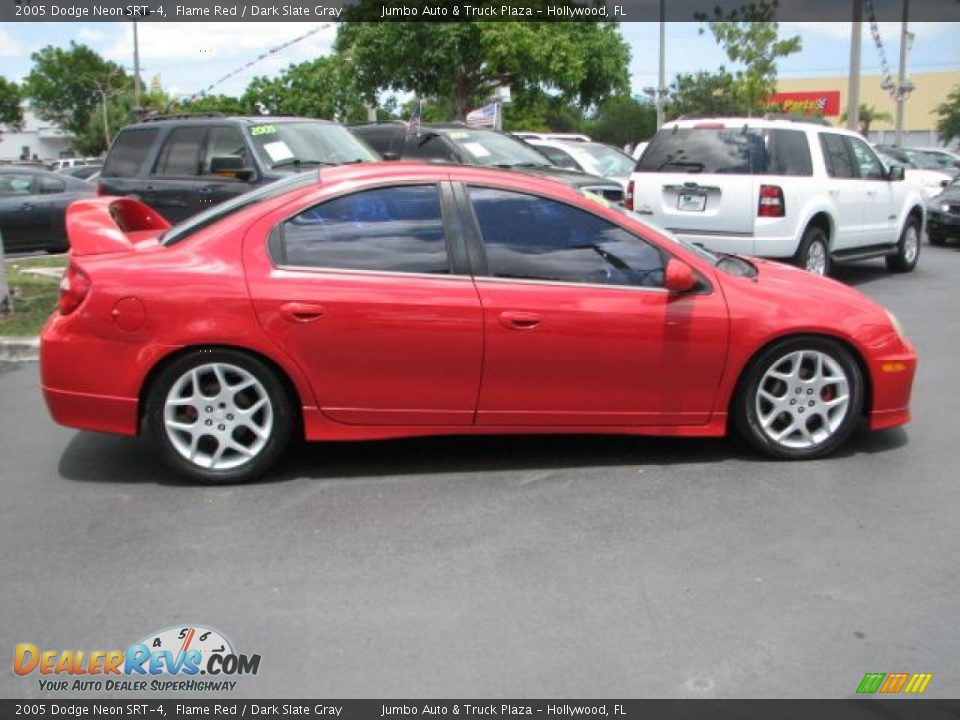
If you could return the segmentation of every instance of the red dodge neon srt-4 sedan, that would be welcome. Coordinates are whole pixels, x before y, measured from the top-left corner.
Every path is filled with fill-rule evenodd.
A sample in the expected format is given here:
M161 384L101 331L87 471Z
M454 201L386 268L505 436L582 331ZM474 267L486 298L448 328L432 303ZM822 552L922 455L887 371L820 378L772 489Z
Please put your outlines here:
M129 198L101 197L78 201L68 211L70 262L62 281L60 303L42 333L42 388L54 420L67 426L130 435L148 431L165 460L185 475L206 482L247 481L270 469L296 434L311 440L347 440L469 433L603 433L719 437L732 425L758 449L776 458L801 459L825 455L844 441L863 418L874 430L906 423L916 356L892 315L854 289L784 265L709 252L683 243L619 207L555 182L511 171L421 164L380 163L336 168L295 176L223 203L172 228L151 208Z

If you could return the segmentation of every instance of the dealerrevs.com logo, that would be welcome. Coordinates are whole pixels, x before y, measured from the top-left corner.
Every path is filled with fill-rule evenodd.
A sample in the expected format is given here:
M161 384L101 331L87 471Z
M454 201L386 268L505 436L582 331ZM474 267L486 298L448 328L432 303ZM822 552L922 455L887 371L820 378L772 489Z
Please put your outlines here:
M20 643L15 646L13 667L14 673L23 677L38 675L37 681L42 691L232 691L238 683L233 677L258 674L261 658L259 654L238 654L224 635L216 630L200 626L170 627L152 634L122 650L75 650L41 649L33 643Z

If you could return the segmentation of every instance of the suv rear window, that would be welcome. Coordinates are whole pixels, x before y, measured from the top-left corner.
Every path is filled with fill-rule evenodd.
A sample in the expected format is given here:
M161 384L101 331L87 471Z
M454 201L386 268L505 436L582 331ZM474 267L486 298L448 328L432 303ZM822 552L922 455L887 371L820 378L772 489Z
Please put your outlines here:
M718 174L812 176L812 163L806 134L801 130L744 128L695 127L661 130L650 143L637 165L637 172L677 172Z
M144 128L124 130L119 133L106 159L103 171L103 176L128 177L136 176L157 135L157 128Z

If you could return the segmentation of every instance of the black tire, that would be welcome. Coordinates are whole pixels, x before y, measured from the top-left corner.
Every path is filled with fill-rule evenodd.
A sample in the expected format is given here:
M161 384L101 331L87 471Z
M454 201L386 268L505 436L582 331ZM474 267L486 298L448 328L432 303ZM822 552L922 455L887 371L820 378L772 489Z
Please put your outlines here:
M932 232L928 230L928 237L929 243L933 246L942 246L946 244L946 236L942 234L938 233Z
M859 365L849 350L838 342L822 337L796 337L779 342L766 349L751 362L741 378L731 411L736 429L745 440L761 453L780 460L805 460L825 456L844 443L860 422L865 390L864 379ZM791 447L773 439L763 427L758 410L760 385L769 370L777 368L787 356L798 351L811 351L829 356L841 369L846 378L849 398L846 410L838 414L836 427L825 438L808 447ZM804 422L809 431L811 421L817 418L818 408L804 408L810 414L798 417L795 412L805 412L791 402L792 408L785 408L782 414ZM795 396L803 399L800 406L818 399L803 392ZM793 398L789 385L785 382L784 400Z
M212 484L223 484L249 482L261 476L276 464L289 444L296 424L294 405L283 383L274 370L258 358L238 350L215 348L208 350L198 350L178 358L163 369L152 384L147 398L144 418L147 431L165 463L177 472L192 480ZM235 467L219 469L206 467L185 457L176 447L165 425L165 406L168 395L176 383L191 370L215 363L233 366L247 373L259 382L258 392L262 391L270 401L266 407L272 412L272 421L264 443L258 449L255 455ZM195 417L195 426L200 427L201 417ZM201 404L205 404L209 401L204 397ZM220 444L211 434L209 438ZM210 401L213 409L215 401Z
M811 225L805 230L796 254L793 259L794 264L799 267L815 274L829 275L831 268L831 261L829 245L829 238L826 232L819 226ZM818 246L822 251L823 273L818 273L811 269L811 253L815 252Z
M896 254L885 257L887 270L900 273L913 271L918 263L921 244L920 239L921 227L917 218L910 216L905 224L898 241Z

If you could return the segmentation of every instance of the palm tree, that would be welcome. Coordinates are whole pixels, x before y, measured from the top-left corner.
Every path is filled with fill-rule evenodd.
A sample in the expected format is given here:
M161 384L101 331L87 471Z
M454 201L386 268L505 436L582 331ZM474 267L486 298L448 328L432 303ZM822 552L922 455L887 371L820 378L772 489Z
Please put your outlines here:
M878 111L873 105L859 104L859 133L865 137L868 137L872 123L877 122L892 122L892 117L888 112ZM840 117L841 122L846 122L848 115L846 111Z

